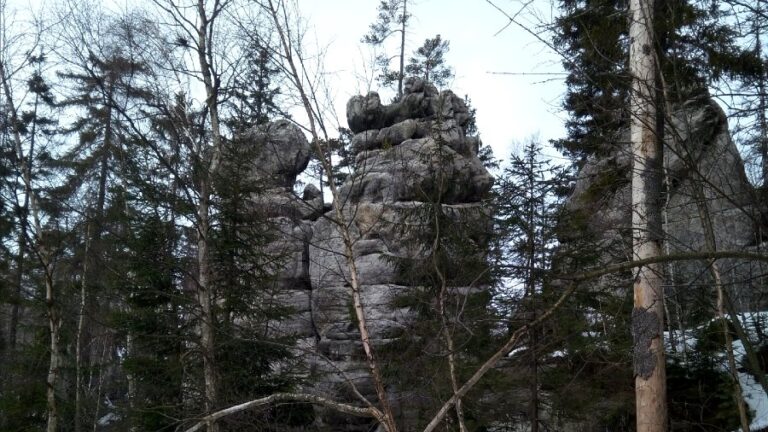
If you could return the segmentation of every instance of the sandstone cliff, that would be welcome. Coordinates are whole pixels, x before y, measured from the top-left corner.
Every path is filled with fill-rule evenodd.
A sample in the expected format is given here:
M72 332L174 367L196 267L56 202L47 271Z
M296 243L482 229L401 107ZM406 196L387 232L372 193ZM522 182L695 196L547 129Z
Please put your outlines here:
M397 260L416 259L430 254L430 246L416 242L410 237L429 232L431 221L421 220L420 209L436 204L451 222L469 227L465 231L482 233L466 241L480 245L489 219L481 201L494 182L478 158L479 139L465 135L465 128L470 118L466 104L450 91L439 92L431 84L418 80L409 80L401 101L384 106L376 93L351 98L347 107L348 123L355 134L350 145L354 160L353 168L339 189L346 226L353 238L355 263L358 269L362 298L374 347L382 349L410 331L418 317L413 307L396 300L415 292L425 292L424 284L404 275ZM280 120L254 132L252 139L263 149L254 168L254 176L270 179L267 192L253 198L255 209L268 215L281 233L270 247L274 254L287 257L282 264L273 301L292 310L292 318L273 322L271 334L297 336L296 358L305 368L302 373L310 384L308 390L359 403L353 395L355 390L372 401L376 400L351 306L349 271L341 238L339 222L314 186L307 186L300 197L291 190L296 178L306 166L309 158L309 144L296 126ZM391 384L388 388L395 409L403 422L416 415L417 400L425 395ZM369 430L370 420L354 425L354 419L318 409L318 423L334 430ZM450 286L451 293L465 295L484 291L485 287L469 282L464 286Z

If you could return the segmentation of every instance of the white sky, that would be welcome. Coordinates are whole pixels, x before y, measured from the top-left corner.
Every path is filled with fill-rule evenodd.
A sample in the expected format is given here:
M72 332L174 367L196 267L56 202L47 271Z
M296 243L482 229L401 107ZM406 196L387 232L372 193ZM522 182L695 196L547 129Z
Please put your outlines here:
M565 83L561 76L520 75L494 75L487 72L544 73L562 72L558 56L534 37L513 24L498 35L493 36L508 23L508 19L484 0L411 0L408 5L412 15L407 42L407 54L419 47L425 39L439 34L451 43L447 61L454 69L456 77L449 87L459 96L468 95L477 109L478 127L485 145L491 145L497 158L505 159L514 148L513 144L537 133L543 142L564 136L563 118L565 114L560 108ZM327 47L325 67L334 74L331 79L336 109L344 122L346 101L353 95L367 92L364 67L371 55L369 46L359 42L376 17L379 0L299 0L301 10L321 47ZM549 0L534 0L518 18L534 26L538 23L531 13L535 13L549 23L555 11L551 9ZM516 0L495 0L496 4L512 15L520 9L523 2ZM381 92L383 100L388 100L387 92Z

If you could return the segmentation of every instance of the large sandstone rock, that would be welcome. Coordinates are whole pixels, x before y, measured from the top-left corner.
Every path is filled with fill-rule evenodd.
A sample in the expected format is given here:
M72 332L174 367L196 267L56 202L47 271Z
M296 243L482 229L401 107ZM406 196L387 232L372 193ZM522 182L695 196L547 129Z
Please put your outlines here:
M738 249L755 243L755 225L760 219L760 212L754 189L747 179L740 155L728 132L726 116L714 101L699 100L685 105L676 111L667 127L664 152L665 180L668 193L665 219L666 239L672 251L704 250L703 232L693 188L701 187L706 197L706 205L712 217L719 250ZM580 212L588 217L585 225L606 243L620 244L625 251L616 255L629 256L626 249L631 243L627 236L631 223L631 191L630 186L631 164L628 136L614 144L612 152L603 156L590 158L580 170L574 191L567 204L571 212Z
M253 168L253 175L256 180L277 186L292 188L296 180L296 176L306 168L310 158L310 146L302 130L293 123L287 120L277 120L266 125L257 127L249 131L243 139L255 146L255 152Z
M492 186L493 180L478 158L479 138L465 136L470 114L464 102L450 91L438 92L433 85L417 79L406 81L404 96L399 101L385 106L376 93L353 97L347 105L348 124L354 133L350 148L354 158L353 171L338 189L343 222L326 205L319 190L310 184L299 197L293 190L297 175L307 166L310 146L299 129L287 121L279 121L251 131L247 138L257 149L251 173L264 187L249 200L253 211L269 218L274 226L275 239L267 249L276 259L277 274L273 295L265 300L289 309L292 317L269 323L268 334L274 336L295 336L298 340L296 355L305 361L310 391L320 392L340 400L355 400L350 383L362 394L374 402L376 397L362 347L357 321L352 308L350 267L340 229L342 222L351 237L354 262L372 344L376 347L387 347L409 330L418 317L418 311L397 301L405 296L427 292L402 275L396 264L399 260L422 257L429 252L429 246L408 240L410 236L423 233L433 221L419 220L419 215L437 199L442 203L443 213L451 219L484 232L490 219L481 202ZM318 426L338 430L359 431L370 430L371 422L365 419L355 421L318 408ZM415 409L411 401L419 400L419 390L391 390L393 403L400 415L413 421ZM463 296L486 291L486 286L450 287L451 292ZM487 240L480 235L467 241L481 243Z
M706 252L703 227L696 198L699 187L705 198L704 204L711 218L717 249L721 251L754 250L761 241L758 234L765 218L754 189L747 179L739 152L730 136L725 115L715 102L707 99L699 99L676 108L665 130L664 158L666 195L663 207L664 253ZM585 230L561 233L562 250L560 264L566 268L570 259L566 259L570 251L586 248L596 249L595 261L590 265L601 265L627 261L631 256L631 161L627 134L612 146L613 150L606 155L590 158L580 170L574 191L566 207ZM671 302L681 303L673 308L682 311L694 307L691 300L705 298L712 283L705 263L699 260L666 264L666 291ZM751 284L755 275L765 270L760 263L729 259L719 261L725 283L735 301L745 307L753 300ZM607 275L590 288L625 295L631 288L631 274ZM586 246L578 241L583 237L591 238L591 244Z

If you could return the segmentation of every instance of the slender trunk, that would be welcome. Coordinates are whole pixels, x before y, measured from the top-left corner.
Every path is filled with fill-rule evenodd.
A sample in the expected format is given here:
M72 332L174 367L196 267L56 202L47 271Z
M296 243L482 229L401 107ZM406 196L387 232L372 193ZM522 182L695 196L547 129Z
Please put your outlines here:
M24 203L20 210L19 231L17 242L18 250L16 256L16 277L11 308L11 315L9 325L8 343L10 352L15 351L17 340L19 316L22 297L22 293L24 270L24 261L26 245L27 227L27 216L29 205L28 195L25 193Z
M768 97L766 94L766 79L768 78L765 71L761 69L760 74L757 80L758 90L758 108L759 138L759 155L761 159L761 178L763 187L768 187L768 121L766 118L766 100ZM763 0L756 0L756 11L754 17L755 54L762 64L763 59L762 54L761 34L762 34L761 24L762 8Z
M528 239L527 250L528 255L527 260L527 291L530 307L529 323L536 321L536 283L535 276L536 254L536 206L534 200L535 181L536 155L532 145L528 158L528 184L527 235ZM537 355L537 328L531 328L529 335L529 345L531 377L530 387L529 418L531 426L531 432L539 432L538 368Z
M325 173L333 199L332 204L337 226L342 237L344 248L344 256L350 275L350 292L360 335L360 339L374 386L381 408L382 416L379 420L387 432L397 432L397 427L375 353L370 338L365 310L361 297L360 283L358 279L359 274L356 265L352 239L344 213L343 204L336 186L330 161L326 158L316 126L316 114L313 109L310 99L302 84L302 74L297 67L294 58L294 52L290 45L279 11L283 4L276 6L273 0L267 0L267 6L278 36L291 79L295 85L308 118L312 142L316 149Z
M60 362L59 345L60 335L60 319L55 302L55 294L51 270L51 265L47 259L43 259L43 265L45 268L45 285L46 295L45 295L50 335L50 353L49 366L46 385L47 385L46 397L47 403L47 432L58 432L58 411L56 397L56 387L58 383L58 379Z
M131 371L126 371L127 391L129 412L132 414L136 412L137 400L137 387L136 378ZM128 357L136 356L136 353L134 341L134 335L132 330L128 330L126 337L126 348ZM128 431L133 432L138 430L132 421Z
M215 357L215 323L212 302L212 293L210 281L210 262L208 237L210 233L207 193L207 184L202 184L201 190L206 191L201 196L198 208L198 277L198 300L201 311L201 349L203 357L203 366L205 393L205 414L211 414L217 407L218 393L218 384ZM219 429L212 419L207 425L208 432L215 432Z
M406 26L408 17L407 14L407 0L403 0L403 13L401 25L400 57L399 71L398 80L398 97L402 97L403 93L404 67L405 46L406 34Z
M630 0L630 71L632 78L631 111L631 137L633 161L632 178L632 203L633 259L637 260L661 256L661 212L660 201L662 160L657 109L656 65L652 30L654 5L654 0ZM634 281L634 307L632 315L632 327L634 342L634 362L637 432L664 432L667 426L666 397L666 381L663 338L664 320L662 275L662 267L658 264L638 267Z
M203 357L205 404L205 410L208 415L215 410L218 404L218 376L215 358L215 319L213 311L214 288L211 283L210 252L210 214L211 182L218 170L222 151L222 139L218 109L218 97L219 85L212 61L213 42L207 35L213 32L214 21L209 17L205 9L205 0L198 0L197 6L198 18L197 34L198 38L197 51L199 64L206 93L206 105L210 119L213 145L212 154L205 171L201 175L199 187L199 201L197 209L198 236L197 240L198 278L198 300L201 311L201 349ZM208 432L217 432L219 429L214 420L209 420L206 425ZM212 16L221 11L213 11ZM202 151L198 156L203 157ZM216 7L220 7L217 1Z
M87 292L88 274L88 264L90 249L90 223L88 223L88 227L86 231L82 278L80 286L80 304L76 337L75 364L76 379L75 384L74 430L77 432L82 432L82 403L83 373L82 369L83 357L83 345L85 321Z
M24 204L22 205L19 217L19 234L16 245L19 249L16 253L16 278L13 296L13 302L11 305L11 319L8 328L8 348L13 352L16 348L16 339L18 335L19 319L19 313L21 306L21 299L22 287L24 284L24 252L27 246L27 228L28 224L27 217L27 213L29 210L29 194L24 193Z

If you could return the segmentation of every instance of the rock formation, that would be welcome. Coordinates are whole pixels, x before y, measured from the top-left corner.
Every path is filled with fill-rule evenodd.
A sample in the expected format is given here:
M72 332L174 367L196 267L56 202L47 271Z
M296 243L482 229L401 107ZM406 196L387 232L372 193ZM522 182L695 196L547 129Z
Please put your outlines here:
M742 250L761 243L762 209L753 187L747 179L740 155L730 136L725 115L715 102L707 99L688 102L672 114L665 128L664 169L665 184L664 225L666 253L705 251L702 223L696 198L698 188L705 198L706 209L711 215L718 250ZM580 215L582 225L591 233L601 250L598 262L603 263L624 261L631 257L631 241L629 230L631 223L630 181L631 159L628 136L614 144L609 154L588 159L579 173L574 192L567 203L572 213ZM685 285L690 283L684 279L700 271L702 264L675 264L683 272L675 275L675 284ZM729 262L726 266L737 265L744 269L752 264ZM566 235L561 239L567 244L570 239Z
M765 239L765 210L744 172L744 164L729 134L726 115L714 101L703 97L675 108L666 122L664 139L663 250L666 254L707 251L701 214L709 212L718 251L758 251ZM632 258L631 217L631 156L628 132L605 148L611 149L606 154L590 157L580 169L574 191L567 201L568 218L560 234L561 247L555 262L560 272L574 271L627 261ZM695 324L694 313L706 320L713 318L715 298L714 285L705 260L664 263L666 325L671 331L667 337L673 359L685 339L690 346L695 343L691 330L681 323ZM737 309L754 311L765 306L756 287L766 270L765 264L735 259L718 260L724 284ZM622 309L628 314L631 307L632 273L606 275L598 281L585 282L582 290L592 292L593 310L581 310L596 327L616 320L610 305L623 304ZM619 399L611 397L593 403L609 412L621 409ZM597 424L593 418L573 426L574 430L596 430ZM627 363L626 377L631 377L631 366ZM612 337L604 333L605 341Z
M383 106L376 92L352 98L347 105L348 124L355 134L350 145L354 160L353 170L339 189L344 223L354 242L354 256L373 345L382 348L407 330L418 317L411 307L396 304L395 300L422 288L403 277L396 264L397 260L418 257L429 252L424 244L409 242L402 226L410 224L423 232L416 214L425 205L437 203L452 220L479 228L488 228L488 215L480 202L494 181L477 157L480 140L464 134L470 115L464 102L450 91L438 92L431 84L416 79L408 81L401 101ZM266 192L254 198L254 209L268 215L281 233L269 248L274 254L287 257L281 266L273 301L292 309L292 318L273 323L272 334L297 336L297 354L308 368L304 373L312 384L308 390L354 401L352 387L371 400L376 400L351 306L349 270L335 213L323 205L319 190L308 185L300 198L291 190L295 179L308 163L309 145L298 128L282 120L255 131L250 139L265 150L256 159L253 175L267 180ZM319 410L318 422L336 430L369 430L369 419L356 426L349 417ZM414 413L402 407L414 401L404 396L413 392L391 386L391 400L402 419ZM465 294L485 290L482 286L451 287Z
M317 188L309 184L299 196L292 186L309 161L310 146L299 128L283 120L255 130L248 139L259 147L252 174L264 184L264 192L253 198L254 210L270 218L278 234L267 250L282 258L272 302L292 309L291 319L276 320L270 327L270 334L296 336L297 363L283 365L303 375L310 391L357 403L355 391L372 401L377 400L364 357L350 295L350 274L340 229L345 228L352 236L354 257L373 346L380 350L409 334L420 315L411 305L398 300L427 290L422 283L405 275L398 262L423 258L430 253L430 243L413 239L433 228L418 216L421 209L437 205L449 219L467 228L469 242L483 247L489 217L481 202L494 181L478 159L479 140L464 133L470 117L466 105L450 91L441 92L421 80L409 80L401 100L384 106L376 93L351 98L347 106L348 123L354 135L349 146L354 162L338 193L344 220L340 222ZM665 134L665 204L664 227L667 253L705 250L703 230L695 197L699 190L706 198L706 208L711 214L719 250L748 249L760 244L764 213L744 173L741 158L728 132L726 118L717 105L709 100L697 100L683 106L673 113ZM566 208L581 230L570 228L561 232L560 268L568 268L567 251L585 247L585 233L597 251L590 266L625 261L631 257L630 155L628 140L617 140L609 153L585 161ZM402 425L413 425L417 416L429 413L428 394L389 381L388 394ZM702 262L670 265L670 292L680 304L708 282ZM745 308L751 275L761 270L755 263L722 261L733 293ZM316 425L334 430L370 430L371 420L354 420L317 407ZM589 289L603 289L614 296L627 294L631 285L628 274L607 276ZM450 286L453 293L482 292L486 287L469 283ZM572 430L587 430L589 424L570 425ZM671 313L684 313L685 303ZM516 392L511 389L504 399Z

